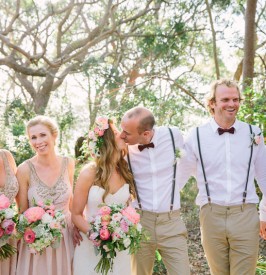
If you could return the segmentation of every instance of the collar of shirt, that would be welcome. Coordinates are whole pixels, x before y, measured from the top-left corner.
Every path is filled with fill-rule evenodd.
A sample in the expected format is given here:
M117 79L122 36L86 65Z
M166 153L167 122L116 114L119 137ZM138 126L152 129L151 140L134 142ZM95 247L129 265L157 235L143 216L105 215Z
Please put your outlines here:
M214 118L213 117L210 121L210 125L213 131L213 132L217 132L218 134L218 128L222 127L218 125ZM233 127L235 128L235 132L236 134L239 129L240 125L240 124L238 120L235 120L234 124L229 128Z

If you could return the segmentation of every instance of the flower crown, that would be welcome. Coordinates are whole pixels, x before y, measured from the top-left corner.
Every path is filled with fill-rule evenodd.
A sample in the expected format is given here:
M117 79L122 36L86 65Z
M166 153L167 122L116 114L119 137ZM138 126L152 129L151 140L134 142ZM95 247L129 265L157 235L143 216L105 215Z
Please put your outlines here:
M100 156L100 152L99 150L103 144L103 136L105 132L105 130L109 128L108 119L107 117L97 117L95 121L95 126L94 124L93 130L89 131L88 137L89 141L88 147L92 157L98 157Z

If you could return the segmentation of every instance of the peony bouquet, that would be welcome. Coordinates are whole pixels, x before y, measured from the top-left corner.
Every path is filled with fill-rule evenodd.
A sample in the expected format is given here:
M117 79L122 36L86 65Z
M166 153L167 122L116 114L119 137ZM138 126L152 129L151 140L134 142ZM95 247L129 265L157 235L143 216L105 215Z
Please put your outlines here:
M50 246L56 248L60 241L62 237L62 230L65 226L65 217L61 210L55 210L55 207L49 199L44 202L40 202L36 203L34 200L34 206L27 209L24 213L19 216L19 222L18 220L17 230L20 235L20 238L22 238L29 248L31 253L42 253L44 249Z
M137 253L136 252L140 246L140 241L147 238L143 232L140 222L140 216L135 209L130 206L126 207L121 204L113 204L109 205L101 205L97 215L93 219L90 223L91 225L91 231L89 238L93 243L97 253L101 253L101 258L95 268L95 271L106 275L110 269L111 271L113 266L113 261L118 251L128 250L129 254Z
M17 213L15 204L11 204L9 199L3 194L1 195L0 196L0 261L1 261L11 256L16 253L16 248L7 242L10 238L15 236L15 228L17 216Z

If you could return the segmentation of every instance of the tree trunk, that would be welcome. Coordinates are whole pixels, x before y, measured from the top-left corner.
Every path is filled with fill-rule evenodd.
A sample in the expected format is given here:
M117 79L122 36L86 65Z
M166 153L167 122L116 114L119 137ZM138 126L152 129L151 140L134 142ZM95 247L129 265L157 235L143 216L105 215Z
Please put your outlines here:
M208 0L205 0L205 1L207 8L208 13L211 27L212 32L213 50L213 56L215 64L216 74L216 78L218 79L220 78L220 74L218 58L217 50L216 39L216 33L213 22L211 10Z
M255 22L256 8L257 0L247 0L247 4L245 16L245 32L244 51L243 72L243 90L244 90L249 87L251 88L254 74L254 61L255 55L256 41L255 36L256 38L256 31Z

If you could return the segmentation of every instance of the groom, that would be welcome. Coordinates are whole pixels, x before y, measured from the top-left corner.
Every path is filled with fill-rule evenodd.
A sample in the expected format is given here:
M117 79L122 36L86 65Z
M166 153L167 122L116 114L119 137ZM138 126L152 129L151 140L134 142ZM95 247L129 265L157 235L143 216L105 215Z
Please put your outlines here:
M155 257L155 251L157 248L161 255L169 275L185 275L190 274L187 246L187 232L184 224L180 217L180 197L178 184L176 184L174 167L175 153L174 148L179 148L183 147L183 139L181 134L177 127L171 127L171 132L168 127L154 127L155 121L154 117L150 110L143 107L135 107L126 112L122 119L121 124L122 129L121 136L129 146L128 162L135 179L137 198L137 206L141 215L141 223L144 229L148 231L150 236L150 240L142 243L139 251L132 258L131 268L134 275L150 275L152 274Z

